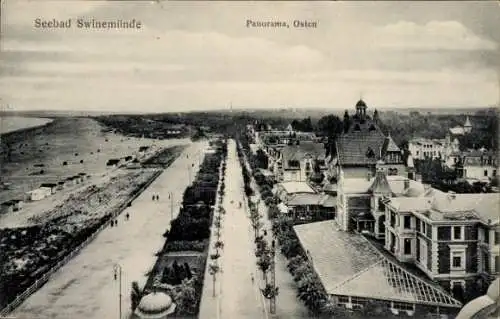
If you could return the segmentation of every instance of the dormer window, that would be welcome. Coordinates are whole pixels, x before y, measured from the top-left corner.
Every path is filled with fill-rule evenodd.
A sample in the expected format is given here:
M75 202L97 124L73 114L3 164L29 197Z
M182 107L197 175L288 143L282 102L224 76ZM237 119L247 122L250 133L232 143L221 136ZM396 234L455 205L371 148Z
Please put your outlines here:
M370 146L367 150L366 155L368 158L372 158L375 157L375 153L374 152L372 148L371 150Z

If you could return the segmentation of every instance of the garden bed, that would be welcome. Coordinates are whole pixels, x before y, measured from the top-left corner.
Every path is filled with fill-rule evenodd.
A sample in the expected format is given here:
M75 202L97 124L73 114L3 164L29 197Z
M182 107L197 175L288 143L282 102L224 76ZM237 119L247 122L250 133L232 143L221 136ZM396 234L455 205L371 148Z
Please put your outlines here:
M182 204L177 218L171 221L170 229L165 232L166 241L162 249L157 255L157 260L142 292L134 298L139 298L143 295L156 290L162 290L171 295L177 306L174 315L186 318L195 318L198 314L204 278L213 213L220 178L219 173L222 160L227 156L227 143L221 140L214 145L216 152L211 154L206 154L194 181L184 192ZM133 301L133 305L138 303Z

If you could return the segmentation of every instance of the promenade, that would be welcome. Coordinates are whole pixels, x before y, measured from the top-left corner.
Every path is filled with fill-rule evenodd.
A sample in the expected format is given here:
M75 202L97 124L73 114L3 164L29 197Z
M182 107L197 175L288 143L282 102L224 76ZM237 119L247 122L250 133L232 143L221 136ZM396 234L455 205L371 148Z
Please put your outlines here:
M200 162L199 155L207 142L197 142L189 146L130 206L117 219L118 225L104 230L82 251L52 276L46 284L31 296L10 315L17 318L59 318L63 319L72 318L78 319L99 318L119 318L119 281L114 279L114 265L119 264L122 270L121 301L123 319L130 315L130 293L132 281L138 281L141 286L147 281L147 274L154 264L156 258L155 254L163 245L165 240L162 235L169 226L172 217L176 217L184 191L197 171ZM159 201L152 201L153 194L159 195ZM169 194L173 195L172 210ZM126 213L131 217L126 220ZM192 165L190 171L186 169Z

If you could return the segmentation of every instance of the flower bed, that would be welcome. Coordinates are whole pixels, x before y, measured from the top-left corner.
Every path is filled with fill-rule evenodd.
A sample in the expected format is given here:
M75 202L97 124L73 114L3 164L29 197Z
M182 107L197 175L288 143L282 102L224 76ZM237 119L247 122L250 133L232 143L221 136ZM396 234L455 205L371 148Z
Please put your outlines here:
M217 152L206 155L199 169L194 182L185 190L181 207L178 215L171 223L170 229L163 234L167 238L163 248L158 254L158 258L141 295L157 289L162 289L171 295L177 305L175 315L185 317L195 317L198 313L204 277L213 212L219 185L219 174L222 160L227 156L227 146L226 141L219 140L213 146ZM183 256L182 266L172 264L174 260L178 260L184 251L190 256ZM175 256L169 254L176 251Z

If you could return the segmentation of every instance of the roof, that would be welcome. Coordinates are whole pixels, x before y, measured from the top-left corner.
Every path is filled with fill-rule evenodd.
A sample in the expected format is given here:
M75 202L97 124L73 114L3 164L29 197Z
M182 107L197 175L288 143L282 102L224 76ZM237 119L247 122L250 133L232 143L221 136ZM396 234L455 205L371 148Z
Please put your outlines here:
M286 145L282 150L283 159L283 163L284 169L288 169L288 161L293 160L301 161L303 159L308 155L315 159L325 160L326 154L326 150L323 143L317 143L309 141L304 141L297 145Z
M283 188L284 189L286 193L290 194L299 193L316 193L312 187L310 186L305 182L295 182L291 181L293 182L287 182L279 183L278 186Z
M466 304L460 311L455 319L463 319L478 318L482 317L476 317L477 315L486 309L488 309L496 307L496 302L486 295L484 295L474 299Z
M394 197L396 198L391 198L389 202L389 206L390 206L401 212L406 212L421 211L430 209L432 200L428 198L424 197L417 198L403 197Z
M325 221L294 226L295 231L303 247L306 251L319 278L327 293L333 295L344 295L423 304L461 307L461 303L454 299L436 285L429 284L408 272L401 267L393 263L376 250L362 235L339 231L334 220Z
M364 165L375 164L378 159L380 159L380 154L385 141L385 137L381 131L378 128L371 131L362 129L361 131L353 131L340 136L337 141L337 148L338 158L340 165Z
M356 107L364 107L366 108L367 106L365 102L361 99L356 103Z
M332 195L324 194L326 195L322 195L322 197L320 201L320 205L324 207L336 207L337 203L337 198L334 196L330 196Z
M320 194L308 193L298 193L293 195L288 199L287 204L289 206L311 205L319 205L321 198L322 198Z
M451 128L448 130L452 133L450 134L457 135L463 135L465 132L464 128L459 126Z
M466 118L465 124L464 122L464 127L472 127L472 125L470 121L468 115Z
M58 185L55 183L43 183L39 186L42 187L55 187Z
M340 285L336 289L335 294L395 301L430 305L454 307L460 308L462 304L439 287L431 285L384 257L379 261L356 275Z
M477 217L487 224L489 219L492 224L498 224L500 217L498 213L500 210L500 194L496 193L457 194L437 193L433 196L432 209L439 212L441 214L434 214L432 218L439 219L459 219L464 217L468 211L474 213Z
M342 189L344 193L367 193L373 181L373 179L368 180L367 178L344 178L342 182Z
M385 139L384 143L382 147L382 153L385 154L385 152L399 152L401 151L399 147L396 144L390 135L388 135Z
M392 192L391 188L388 182L385 174L382 170L378 170L375 175L373 182L370 187L369 186L368 192L372 193L376 193L391 194Z

